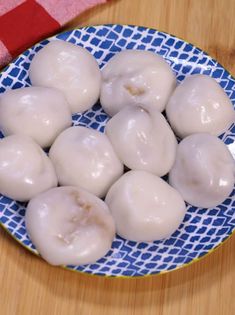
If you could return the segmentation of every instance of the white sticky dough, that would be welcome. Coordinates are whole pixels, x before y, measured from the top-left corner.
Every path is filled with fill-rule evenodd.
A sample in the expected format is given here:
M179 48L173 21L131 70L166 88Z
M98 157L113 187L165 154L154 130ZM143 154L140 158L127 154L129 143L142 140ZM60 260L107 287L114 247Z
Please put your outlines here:
M117 233L121 236L129 240L138 241L152 241L167 238L175 231L183 220L186 210L186 209L183 199L177 191L160 178L150 173L143 171L129 171L120 178L109 190L105 200L108 205L113 216L116 224Z
M153 173L159 176L162 176L168 173L174 162L176 153L177 143L176 139L170 127L162 114L156 110L144 110L141 106L133 105L124 108L109 120L106 126L105 131L109 138L115 150L119 157L128 168L138 170L145 170Z
M0 140L0 193L18 201L26 201L32 198L38 194L50 188L57 186L57 179L53 165L45 153L38 144L36 144L30 137L19 135L12 135Z
M71 126L72 122L71 112L68 104L63 94L58 90L50 88L40 87L28 87L14 90L10 90L0 95L0 128L6 137L7 136L13 134L20 134L30 136L42 147L49 147L61 131Z
M115 224L107 206L102 200L84 190L74 187L58 187L45 192L32 199L29 203L26 212L25 222L27 230L33 243L44 259L53 265L82 265L94 262L105 255L111 247L112 242L115 235Z
M202 133L189 136L182 140L178 146L175 163L169 175L169 181L171 185L181 193L185 201L197 207L202 207L206 208L216 206L220 204L229 196L233 189L235 176L235 163L232 156L224 143L216 137L209 134L204 134Z
M199 74L187 77L174 91L166 107L167 118L176 134L182 138L194 133L206 132L215 135L219 135L226 131L233 122L235 122L235 112L232 104L229 98L217 82L209 76Z
M104 109L110 116L114 115L127 105L137 104L140 103L143 107L148 108L152 107L160 111L163 111L170 95L174 90L176 83L175 77L169 65L161 56L149 51L133 50L125 50L115 55L107 64L102 71L101 104Z
M106 135L95 130L79 126L75 126L63 131L56 139L50 150L49 155L55 167L60 185L72 185L81 187L100 197L104 196L109 188L123 173L123 165L118 158L111 145Z
M68 42L60 40L52 41L44 47L36 54L31 63L29 71L30 79L33 85L57 88L64 93L70 106L70 108L73 113L78 112L82 112L90 108L95 104L99 97L101 81L101 75L98 64L93 56L85 49Z

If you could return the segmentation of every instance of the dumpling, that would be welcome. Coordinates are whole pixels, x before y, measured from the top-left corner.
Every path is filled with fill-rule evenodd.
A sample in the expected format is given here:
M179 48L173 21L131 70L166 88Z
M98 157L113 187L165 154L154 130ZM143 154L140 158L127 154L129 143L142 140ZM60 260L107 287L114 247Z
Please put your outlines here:
M176 134L182 138L195 133L205 132L214 135L219 135L226 131L235 120L235 112L232 103L220 85L212 78L206 75L198 74L187 77L174 91L166 107L167 118Z
M55 89L42 87L28 87L25 88L10 90L0 95L0 128L6 137L7 136L13 134L20 134L30 136L42 147L49 147L61 131L71 126L72 120L71 111L69 110L69 106L63 94L59 91Z
M49 156L54 164L60 185L68 185L79 186L100 197L104 196L109 188L123 173L123 165L118 158L111 145L106 135L95 130L80 126L74 126L62 132L56 139L49 152Z
M50 188L57 186L57 177L53 166L46 154L39 145L34 142L31 138L21 135L11 135L0 140L0 193L6 196L19 201L27 201L42 192Z
M178 228L184 217L186 212L185 204L182 198L178 192L159 177L144 171L129 171L122 176L119 180L114 183L108 192L105 200L115 220L117 233L122 237L131 240L139 242L147 242L167 238Z
M38 52L34 57L31 63L29 71L30 79L33 85L57 88L64 93L70 106L72 113L78 112L82 112L92 107L97 102L100 93L101 75L98 64L95 59L86 49L65 41L59 40L54 40L49 43Z
M176 79L169 65L161 56L149 51L137 50L125 50L115 55L107 64L102 71L101 104L107 114L111 116L114 115L127 105L140 104L147 109L151 107L160 111L163 111L170 95L173 91L176 85Z
M222 203L231 193L234 187L235 171L235 163L226 145L218 138L209 134L204 133L189 136L182 140L178 146L175 163L169 174L169 181L172 186L180 192L185 201L194 206L207 208L216 206Z
M174 163L177 145L176 139L170 127L162 114L155 110L149 110L143 109L141 106L133 105L124 108L109 120L106 126L105 131L121 161L130 169L139 170L145 170L153 173L159 176L162 176L168 173Z
M107 253L110 248L115 235L115 224L107 206L102 200L84 190L74 187L58 187L49 190L38 195L30 201L26 210L25 222L27 230L33 243L43 258L52 265L79 265L93 263Z

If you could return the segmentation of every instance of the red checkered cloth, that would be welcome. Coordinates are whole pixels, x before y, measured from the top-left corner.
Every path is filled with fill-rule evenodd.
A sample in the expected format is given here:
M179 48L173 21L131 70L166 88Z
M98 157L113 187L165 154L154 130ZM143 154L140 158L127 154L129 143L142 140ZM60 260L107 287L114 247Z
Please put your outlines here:
M0 68L10 62L15 57L38 41L51 35L57 31L66 23L84 11L98 4L107 2L109 0L0 0Z

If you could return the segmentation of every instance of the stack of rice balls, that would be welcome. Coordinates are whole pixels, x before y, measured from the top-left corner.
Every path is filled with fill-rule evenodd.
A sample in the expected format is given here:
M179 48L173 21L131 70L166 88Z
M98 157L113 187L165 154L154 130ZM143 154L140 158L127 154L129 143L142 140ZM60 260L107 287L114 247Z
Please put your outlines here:
M127 50L116 54L101 71L95 59L86 49L64 41L53 40L36 54L30 66L29 76L33 86L4 92L0 97L0 128L5 136L0 142L0 193L18 201L29 201L26 211L26 228L33 243L43 258L53 265L78 265L92 263L108 253L116 233L123 238L139 242L147 242L168 238L178 227L184 218L186 210L185 202L197 207L213 207L221 203L231 194L234 184L235 166L233 158L225 144L217 137L229 128L235 119L234 110L230 100L218 83L211 77L199 74L186 77L182 83L177 86L175 76L169 65L161 56L149 51ZM104 110L110 117L104 133L81 126L72 126L72 114L89 110L99 99ZM169 173L168 182L161 178ZM49 148L49 155L43 150ZM181 139L179 144L175 136Z

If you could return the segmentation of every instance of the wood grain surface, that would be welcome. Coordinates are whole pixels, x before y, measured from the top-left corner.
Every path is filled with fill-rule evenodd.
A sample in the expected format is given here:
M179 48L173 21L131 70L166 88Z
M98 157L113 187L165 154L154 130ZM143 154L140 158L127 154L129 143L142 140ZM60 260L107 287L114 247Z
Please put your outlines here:
M108 314L117 315L125 314L130 315L229 315L235 314L235 301L234 297L235 281L235 234L213 253L200 261L187 267L164 275L135 279L113 279L84 275L64 270L60 268L52 267L28 252L0 228L0 315L35 315L39 314L48 315L92 315L104 315ZM82 25L87 25L107 23L133 24L146 26L169 32L186 40L205 50L235 75L235 0L112 0L108 4L100 6L85 13L67 25L66 29Z

